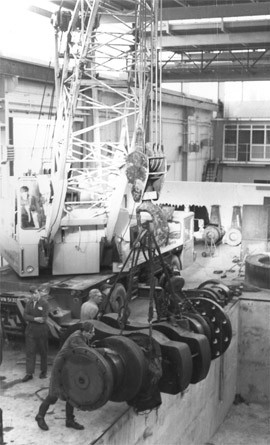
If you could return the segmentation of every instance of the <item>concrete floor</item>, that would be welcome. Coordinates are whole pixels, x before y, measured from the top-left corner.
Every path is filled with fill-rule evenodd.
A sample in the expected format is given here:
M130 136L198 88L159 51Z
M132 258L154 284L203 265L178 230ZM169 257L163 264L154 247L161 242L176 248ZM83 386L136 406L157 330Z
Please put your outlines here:
M49 381L39 379L37 374L31 382L21 383L21 379L24 374L24 365L25 359L23 342L17 341L5 345L4 360L0 370L1 398L0 406L3 411L4 443L10 445L56 445L65 444L90 445L99 434L100 424L104 430L124 412L129 409L125 403L109 403L101 409L93 412L76 411L76 419L85 425L85 430L79 432L65 428L65 420L64 403L60 401L49 411L46 419L50 428L49 432L44 432L38 429L34 418L41 400L46 394ZM233 405L223 424L217 432L205 445L268 445L270 441L270 417L269 406L254 404L241 403ZM51 345L50 350L49 363L51 363L56 350L55 346Z
M269 405L263 405L251 403L249 404L241 403L236 405L233 405L224 422L214 436L209 441L206 445L269 445L270 441L270 414Z
M34 418L42 398L46 395L49 379L42 380L38 378L39 370L37 365L35 379L23 384L21 380L25 373L25 363L24 340L11 339L5 346L4 359L0 369L1 400L0 407L3 411L4 443L10 445L57 445L64 444L89 445L94 443L98 437L126 411L130 408L124 403L108 403L102 408L93 412L75 411L77 420L86 426L84 431L67 430L64 424L65 420L64 403L60 401L50 410L46 418L50 429L47 433L38 428ZM232 407L219 431L208 441L207 445L268 445L270 441L269 407L253 404L240 403ZM225 283L239 285L244 279L238 264L233 261L240 256L240 247L232 248L226 245L222 245L218 247L213 257L204 257L200 254L205 248L199 242L196 246L197 255L196 261L189 267L183 271L182 276L186 279L185 288L197 287L199 283L211 279L220 279L221 274L227 276L221 280ZM57 349L56 345L50 344L49 359L49 370ZM204 445L202 444L185 444L189 445Z
M49 383L49 378L42 380L38 379L39 371L39 361L37 364L34 379L26 383L20 382L25 373L25 361L24 342L17 340L11 341L5 346L3 363L0 368L0 375L1 397L0 406L3 411L4 439L4 443L8 445L58 445L63 444L90 445L93 439L98 437L102 429L108 428L111 424L117 420L118 416L128 409L125 403L115 403L109 402L101 409L90 413L75 410L76 419L85 426L85 430L81 431L77 431L65 428L65 403L59 400L48 412L46 418L50 430L47 433L39 429L34 419L42 399L46 396ZM49 376L52 362L57 350L55 345L50 344L48 377Z
M204 251L208 253L202 240L198 240L195 244L195 261L190 266L183 270L181 274L185 280L185 288L196 288L201 283L207 280L212 279L221 280L224 284L231 285L238 285L242 283L244 279L244 269L240 261L241 246L232 247L226 244L222 244L217 246L212 255L203 256Z
M22 341L17 340L5 345L4 360L0 370L1 401L0 406L3 411L4 443L8 445L56 445L65 444L88 445L93 444L95 440L100 434L100 427L103 432L124 413L128 408L125 403L108 403L102 409L92 412L75 411L77 420L86 426L84 431L67 430L65 426L65 419L64 402L60 401L48 412L46 419L50 429L47 433L42 431L37 427L34 418L42 398L46 395L49 379L43 380L38 379L38 367L34 379L26 383L21 383L21 379L24 375L24 366L25 360L24 345ZM243 402L232 406L223 424L213 437L206 444L191 444L194 445L270 445L270 413L269 406ZM56 351L55 345L50 345L49 363L51 364ZM116 444L120 445L132 445L130 444Z

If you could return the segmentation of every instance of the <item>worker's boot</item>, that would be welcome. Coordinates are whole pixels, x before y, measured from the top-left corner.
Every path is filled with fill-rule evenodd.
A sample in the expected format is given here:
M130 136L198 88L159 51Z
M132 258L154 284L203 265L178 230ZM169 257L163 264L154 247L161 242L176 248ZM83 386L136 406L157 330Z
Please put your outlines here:
M66 402L66 427L71 428L78 430L83 430L84 428L84 426L80 424L75 421L74 412L74 407L68 402Z
M22 382L27 382L32 379L33 379L33 375L31 374L27 374L22 378Z
M84 428L84 426L75 421L74 416L73 418L67 419L66 420L66 427L71 428L78 430L83 430Z
M45 431L49 430L49 428L45 421L44 417L39 414L37 414L35 418L35 420L36 420L39 427L40 428Z

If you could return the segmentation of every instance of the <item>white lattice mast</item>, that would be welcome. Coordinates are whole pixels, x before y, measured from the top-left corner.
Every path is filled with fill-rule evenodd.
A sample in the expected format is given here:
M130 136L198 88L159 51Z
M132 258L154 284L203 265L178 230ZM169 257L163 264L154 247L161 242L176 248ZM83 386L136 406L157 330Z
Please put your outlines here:
M58 21L55 26L58 35L59 45L57 66L59 71L59 92L56 125L53 143L52 181L54 192L51 212L46 225L47 238L52 240L60 225L62 217L68 212L74 212L78 206L86 208L90 219L101 215L112 220L117 217L117 209L110 206L115 194L119 194L117 201L119 206L125 186L121 169L124 165L127 153L134 148L137 126L145 127L145 110L147 98L151 89L152 75L152 48L146 42L146 35L153 25L155 18L153 5L145 0L134 1L134 9L130 12L132 20L122 21L116 6L108 2L96 0L77 0L67 31L62 32ZM79 199L66 201L67 191L76 193ZM110 18L112 25L102 25L102 17ZM111 222L109 232L111 237L114 222ZM115 135L115 127L119 131Z

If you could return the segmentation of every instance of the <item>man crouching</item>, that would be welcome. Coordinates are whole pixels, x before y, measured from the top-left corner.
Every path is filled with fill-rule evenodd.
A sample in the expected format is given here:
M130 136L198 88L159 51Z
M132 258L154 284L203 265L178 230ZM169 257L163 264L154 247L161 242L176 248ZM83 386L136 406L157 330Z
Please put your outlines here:
M45 416L51 404L55 404L59 397L63 399L63 396L61 390L61 383L60 378L61 374L60 370L65 358L70 352L78 347L89 345L90 341L94 337L95 331L93 324L89 321L84 321L81 325L80 329L74 332L69 336L56 356L53 363L48 394L44 401L40 405L38 413L35 418L39 427L46 432L49 428L45 420ZM73 413L75 408L66 400L66 427L81 430L85 427L76 422Z

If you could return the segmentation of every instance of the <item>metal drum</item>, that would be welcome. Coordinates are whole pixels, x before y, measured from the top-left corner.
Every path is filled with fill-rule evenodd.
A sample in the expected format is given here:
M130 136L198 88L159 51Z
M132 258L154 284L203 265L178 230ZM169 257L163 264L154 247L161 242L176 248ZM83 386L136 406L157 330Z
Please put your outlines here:
M242 237L241 229L237 228L230 228L226 233L226 243L231 246L238 246L240 243L241 245Z
M223 228L219 226L213 225L209 225L205 228L204 233L204 239L209 243L216 244L221 241L225 233Z
M270 254L266 253L261 253L263 254L250 255L246 258L245 265L245 279L249 284L265 289L270 290Z

